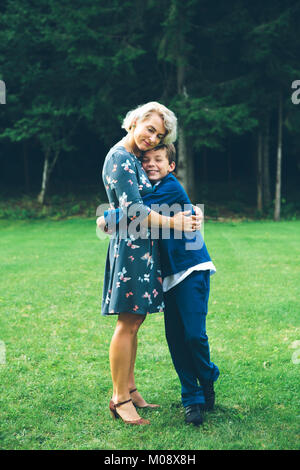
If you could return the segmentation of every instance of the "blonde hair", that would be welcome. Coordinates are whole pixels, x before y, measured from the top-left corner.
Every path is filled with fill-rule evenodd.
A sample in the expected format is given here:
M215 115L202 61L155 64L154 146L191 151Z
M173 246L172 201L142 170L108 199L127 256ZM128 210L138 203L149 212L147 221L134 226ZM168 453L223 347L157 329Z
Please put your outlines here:
M135 109L128 112L122 124L122 128L129 132L132 126L133 122L140 120L144 120L148 117L153 113L157 113L163 120L165 128L167 132L165 136L160 143L165 144L170 144L176 140L177 136L177 118L173 112L163 105L157 102L150 102L139 106Z

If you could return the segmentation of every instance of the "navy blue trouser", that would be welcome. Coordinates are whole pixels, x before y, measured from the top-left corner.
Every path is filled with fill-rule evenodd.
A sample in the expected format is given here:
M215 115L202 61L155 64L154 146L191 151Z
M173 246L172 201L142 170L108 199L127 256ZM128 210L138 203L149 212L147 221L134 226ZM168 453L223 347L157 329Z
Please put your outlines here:
M210 270L205 271L194 271L188 277L168 291L164 293L165 309L164 313L166 337L173 363L181 383L181 392L182 402L184 406L199 403L205 403L201 382L209 380L217 380L219 373L218 367L210 361L210 352L207 334L206 333L206 321L207 309L210 287Z

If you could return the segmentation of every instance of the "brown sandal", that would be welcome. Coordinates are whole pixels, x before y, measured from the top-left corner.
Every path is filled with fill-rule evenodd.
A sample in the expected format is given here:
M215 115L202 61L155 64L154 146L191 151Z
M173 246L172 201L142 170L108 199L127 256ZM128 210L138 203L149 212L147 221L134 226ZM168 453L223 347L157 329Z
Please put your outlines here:
M116 408L121 406L122 405L131 401L133 400L131 399L115 404L111 399L109 403L109 408L113 419L116 419L121 418L125 424L138 425L143 425L150 424L150 421L143 418L140 418L136 420L124 420L121 416L117 411Z
M148 404L145 406L140 406L136 405L133 401L134 406L138 409L155 409L160 407L160 405L152 404ZM136 390L137 392L137 388L130 390L130 394L135 392Z

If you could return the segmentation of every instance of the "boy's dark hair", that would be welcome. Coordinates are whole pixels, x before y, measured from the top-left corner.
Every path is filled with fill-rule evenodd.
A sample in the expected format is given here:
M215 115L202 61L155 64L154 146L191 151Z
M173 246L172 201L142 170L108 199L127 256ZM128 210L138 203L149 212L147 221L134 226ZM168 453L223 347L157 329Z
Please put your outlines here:
M176 150L174 144L170 143L172 144L160 144L153 149L153 150L157 150L165 148L166 150L166 155L168 159L169 164L170 164L174 161L175 163L176 159Z

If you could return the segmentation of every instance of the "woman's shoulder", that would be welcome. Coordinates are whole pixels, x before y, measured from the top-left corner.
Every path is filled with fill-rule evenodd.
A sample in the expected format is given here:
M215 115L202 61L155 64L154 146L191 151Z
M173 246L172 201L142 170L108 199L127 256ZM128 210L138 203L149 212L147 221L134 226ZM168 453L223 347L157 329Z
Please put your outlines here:
M125 149L125 147L120 144L116 144L110 149L106 157L108 159L117 159L120 161L126 161L127 159L130 161L134 162L135 158L132 154Z
M137 162L137 158L126 150L126 148L118 144L111 148L106 156L103 167L103 174L109 173L107 174L114 173L115 177L124 175L125 173L127 176L127 172L131 173L135 173L139 172Z

